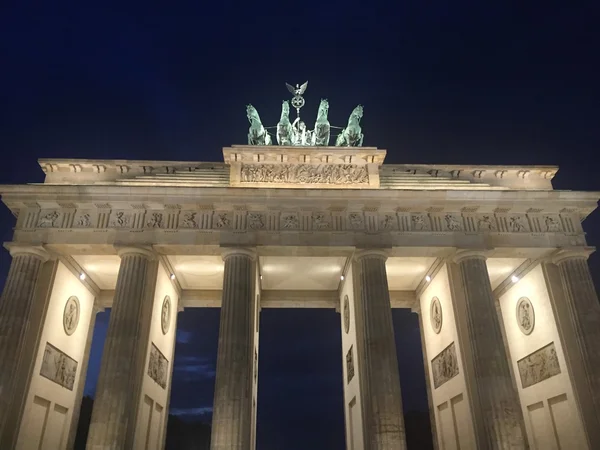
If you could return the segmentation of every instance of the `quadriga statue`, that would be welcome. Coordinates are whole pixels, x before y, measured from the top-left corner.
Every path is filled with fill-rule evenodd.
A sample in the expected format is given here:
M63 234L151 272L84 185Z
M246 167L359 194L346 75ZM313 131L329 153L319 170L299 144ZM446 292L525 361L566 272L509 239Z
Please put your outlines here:
M362 105L358 105L353 111L350 116L347 127L343 129L336 139L336 146L345 146L347 147L362 146L364 137L360 125L360 121L363 115L363 109Z
M251 145L263 146L267 146L271 145L271 138L262 124L260 117L256 109L251 105L247 105L247 116L250 123L248 138L248 144Z

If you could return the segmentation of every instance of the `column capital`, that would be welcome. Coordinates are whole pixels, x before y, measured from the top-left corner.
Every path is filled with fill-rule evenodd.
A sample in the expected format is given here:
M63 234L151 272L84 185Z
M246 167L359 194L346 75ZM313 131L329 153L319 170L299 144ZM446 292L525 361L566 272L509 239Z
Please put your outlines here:
M357 261L367 258L374 258L381 259L385 261L388 259L388 251L384 249L358 249L354 255Z
M256 252L254 249L241 247L222 247L221 251L222 257L224 261L231 256L246 256L253 260L256 258Z
M550 258L551 262L557 265L565 261L573 259L583 259L587 260L589 257L589 255L595 251L595 247L574 247L572 248L564 248L560 249L554 254Z
M123 246L115 245L115 250L116 248L117 253L121 258L126 255L139 255L144 256L152 260L156 258L156 254L152 249L148 247L134 246Z
M50 253L41 246L23 245L16 244L12 243L8 243L4 245L8 250L11 256L14 257L20 255L29 255L34 256L38 258L44 262L48 261L51 257Z
M453 262L458 263L468 259L480 259L487 260L487 250L481 249L458 249L454 255L451 258Z

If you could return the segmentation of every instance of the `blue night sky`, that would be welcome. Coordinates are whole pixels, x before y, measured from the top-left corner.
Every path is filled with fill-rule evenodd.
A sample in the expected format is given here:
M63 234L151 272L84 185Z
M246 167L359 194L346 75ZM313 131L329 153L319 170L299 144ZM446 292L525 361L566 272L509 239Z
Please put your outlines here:
M518 164L556 164L561 167L554 184L557 189L600 190L597 165L600 145L600 75L597 61L600 50L598 2L530 2L420 1L238 2L222 0L218 2L182 1L163 6L147 1L93 2L73 1L33 2L8 0L0 8L0 184L40 182L44 177L35 160L41 157L221 161L221 147L245 143L247 132L246 103L256 106L265 125L274 125L279 118L281 101L290 97L284 83L309 82L304 111L311 123L321 97L330 99L329 119L333 125L343 125L356 104L364 104L365 145L388 149L387 163ZM258 449L344 449L341 335L338 313L326 310L263 310L261 320ZM179 314L171 414L210 421L220 312L215 309L191 309ZM393 311L405 411L424 411L426 403L417 317L408 311ZM109 313L99 314L85 392L93 395ZM0 238L10 242L14 219L5 208L0 206ZM600 238L600 212L586 220L589 242L596 246ZM5 251L0 252L0 287L11 260ZM599 281L600 257L593 255L590 262L595 279Z

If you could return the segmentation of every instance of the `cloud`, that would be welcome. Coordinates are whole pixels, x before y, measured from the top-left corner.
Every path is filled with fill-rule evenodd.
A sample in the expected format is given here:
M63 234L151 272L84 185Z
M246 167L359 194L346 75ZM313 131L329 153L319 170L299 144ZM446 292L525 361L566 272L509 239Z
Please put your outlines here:
M191 356L182 356L176 357L174 369L176 379L186 381L196 381L210 379L214 379L216 374L215 364L200 356Z
M199 417L208 416L212 415L213 408L209 406L204 407L186 408L170 408L169 414L180 417Z
M190 343L194 335L194 333L190 331L186 331L182 329L177 329L176 338L177 345L181 343L184 344Z

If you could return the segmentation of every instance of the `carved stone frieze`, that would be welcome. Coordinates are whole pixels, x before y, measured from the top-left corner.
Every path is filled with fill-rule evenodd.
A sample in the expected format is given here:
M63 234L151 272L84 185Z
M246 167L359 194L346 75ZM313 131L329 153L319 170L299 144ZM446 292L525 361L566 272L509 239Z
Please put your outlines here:
M492 214L483 214L478 217L477 222L477 231L496 231L497 229L495 218Z
M554 343L552 342L522 359L517 362L521 381L523 389L545 380L561 373L560 367Z
M231 218L231 214L232 213L219 211L214 213L214 228L219 229L227 229L231 228L232 224Z
M383 231L387 231L395 229L397 224L396 216L391 214L383 214L380 219L379 224L379 229Z
M459 370L457 356L454 342L453 342L432 359L432 373L434 381L435 390L458 374Z
M429 231L430 227L428 215L424 213L416 213L411 216L412 230L417 231Z
M180 218L179 227L182 228L198 228L198 224L197 217L198 213L194 211L186 211L181 214Z
M366 166L362 166L350 164L323 164L319 165L311 164L242 164L240 177L242 183L265 183L288 184L332 184L336 185L359 184L369 184L369 179Z
M55 210L53 211L45 212L40 215L37 226L40 228L57 228L61 225L60 221L61 213Z
M54 346L47 342L46 345L40 371L41 376L71 391L73 390L77 370L78 362Z
M149 228L164 228L164 214L160 212L151 211L148 215L148 218L146 222L146 226Z
M362 212L351 212L348 216L348 228L354 230L358 230L363 229L365 225L364 220L364 216Z
M249 212L247 218L247 228L254 230L260 230L265 228L265 218L263 213L255 212Z
M78 212L74 221L74 227L81 228L88 228L93 226L92 221L92 214L88 211L82 211Z
M460 216L455 215L455 214L448 213L444 215L444 222L446 230L451 231L458 231L463 229L462 222Z
M132 220L132 213L128 211L112 211L109 226L113 228L126 228L131 226Z
M164 389L166 389L167 384L168 368L168 361L165 357L156 346L154 343L152 343L150 353L148 368L147 372L151 379Z
M297 213L283 213L281 217L281 230L296 230L300 228L300 222Z
M318 213L313 213L312 217L312 221L313 229L316 230L326 230L331 228L331 222L326 214L321 212L316 212Z

